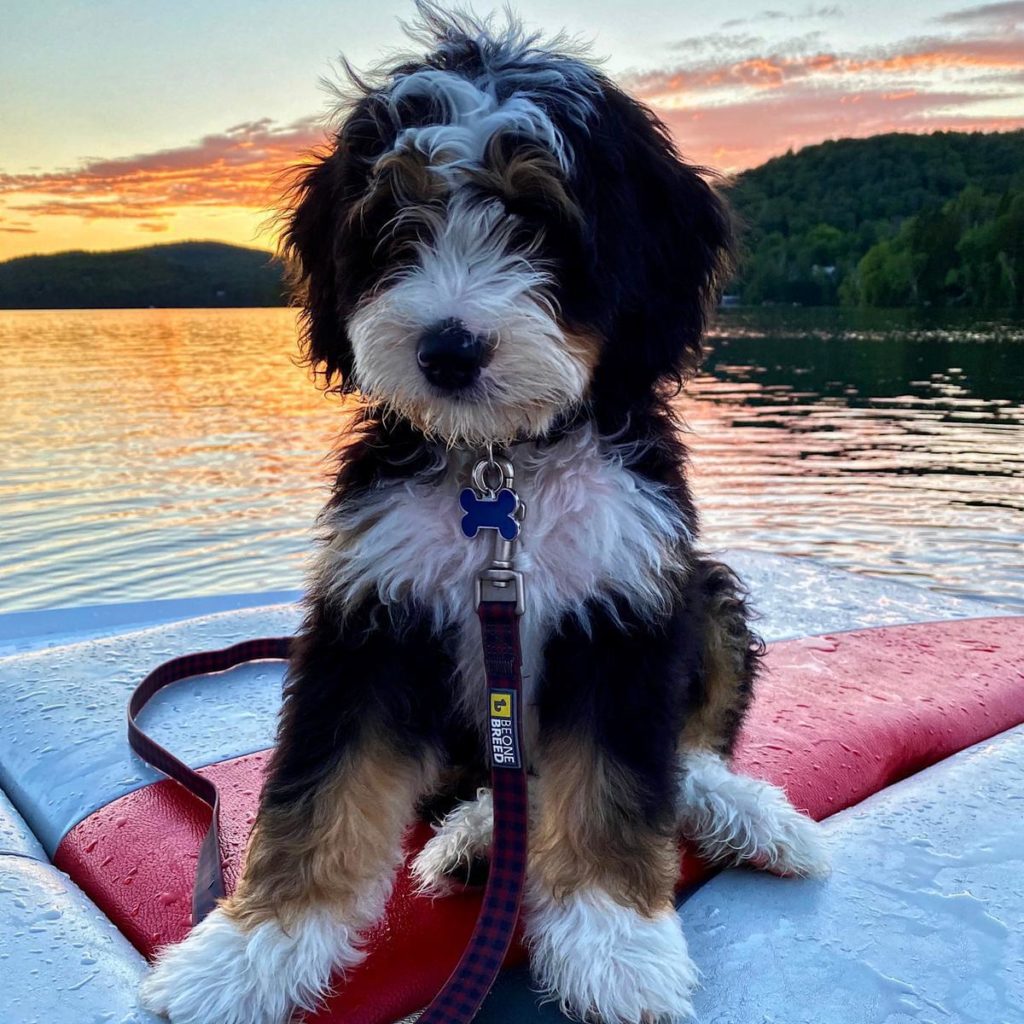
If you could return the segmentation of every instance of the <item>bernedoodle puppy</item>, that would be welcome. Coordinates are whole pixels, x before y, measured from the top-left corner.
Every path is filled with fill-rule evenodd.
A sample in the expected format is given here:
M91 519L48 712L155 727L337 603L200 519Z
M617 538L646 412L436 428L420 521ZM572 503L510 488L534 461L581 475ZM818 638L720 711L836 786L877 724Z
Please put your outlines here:
M697 551L697 519L686 478L687 455L669 402L701 359L705 321L730 262L731 222L722 201L698 170L682 161L663 125L569 44L421 4L413 36L430 51L356 84L359 94L340 116L330 150L304 171L286 221L285 246L296 268L308 358L334 385L358 394L360 420L343 452L286 687L276 746L238 889L185 940L163 953L145 987L146 1003L178 1024L284 1024L294 1009L314 1007L338 975L362 959L361 938L381 915L402 855L402 835L421 801L447 791L453 807L412 867L424 889L437 889L461 862L487 854L491 821L484 771L486 712L474 579L491 557L491 540L462 534L459 495L482 452L497 451L513 465L517 490L529 509L516 566L527 580L522 635L526 745L531 771L531 822L525 924L535 979L569 1014L607 1024L674 1021L689 1015L696 975L673 903L680 832L716 862L749 862L787 874L818 874L826 863L815 825L791 806L778 788L733 773L729 757L754 686L760 649L735 575Z

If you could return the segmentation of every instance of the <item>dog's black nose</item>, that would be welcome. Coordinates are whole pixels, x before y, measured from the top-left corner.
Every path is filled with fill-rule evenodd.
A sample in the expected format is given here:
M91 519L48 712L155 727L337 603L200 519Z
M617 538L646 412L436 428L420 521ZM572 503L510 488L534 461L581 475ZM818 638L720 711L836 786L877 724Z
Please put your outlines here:
M460 320L449 318L428 329L419 340L417 351L417 361L425 377L434 385L445 390L456 390L467 387L477 379L484 363L487 350L484 341L468 330Z

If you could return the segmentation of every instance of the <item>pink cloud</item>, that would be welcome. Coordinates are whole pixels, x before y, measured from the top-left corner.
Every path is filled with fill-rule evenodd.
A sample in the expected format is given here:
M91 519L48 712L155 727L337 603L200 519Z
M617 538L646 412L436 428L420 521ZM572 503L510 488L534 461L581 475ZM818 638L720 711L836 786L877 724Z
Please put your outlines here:
M964 25L958 34L909 39L896 46L841 53L820 48L817 34L743 52L746 39L722 34L721 43L699 50L700 59L632 75L626 85L651 103L673 130L683 151L702 161L733 171L747 167L786 150L841 136L865 136L886 131L922 132L943 129L996 130L1024 127L1024 32L1018 28L1024 5L1016 0L953 13L942 21ZM1021 114L1004 113L1008 101L1017 101Z
M941 130L992 131L1024 127L1024 117L975 115L968 109L978 101L977 93L874 89L851 91L819 87L809 84L788 88L784 93L748 98L703 109L660 111L685 156L699 163L728 170L737 170L752 166L789 149L795 150L830 138L859 137L894 131L918 133Z
M673 93L690 94L737 87L761 89L780 88L788 82L817 77L830 78L839 76L881 74L897 75L945 70L962 71L1024 71L1024 37L1012 34L1006 37L968 40L928 39L882 53L844 55L827 52L805 55L769 54L722 62L704 62L636 74L629 77L626 84L638 95L647 99L664 100Z
M76 169L26 174L0 174L0 198L11 211L38 216L75 216L89 219L124 218L147 221L149 230L181 208L191 206L232 206L255 209L270 208L278 197L278 183L282 172L324 141L324 131L311 119L281 127L265 119L235 126L183 147L113 159L92 159Z

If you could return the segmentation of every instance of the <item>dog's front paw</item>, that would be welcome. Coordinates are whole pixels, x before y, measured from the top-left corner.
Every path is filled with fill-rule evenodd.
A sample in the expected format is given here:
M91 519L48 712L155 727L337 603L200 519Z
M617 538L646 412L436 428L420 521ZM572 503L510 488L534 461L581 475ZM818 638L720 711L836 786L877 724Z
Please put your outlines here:
M533 974L543 991L558 1003L563 1012L576 1019L603 1024L674 1024L693 1016L691 996L699 974L689 955L679 918L670 908L652 918L621 905L601 890L591 889L577 892L562 901L533 891L530 896L526 928Z
M687 755L680 793L680 825L685 836L695 841L703 855L712 863L729 864L747 863L780 875L806 877L824 877L830 872L830 856L821 826L793 806L782 789L765 781L736 773L717 754L698 752Z
M219 908L196 927L182 943L164 949L142 987L142 1003L148 1010L168 1017L172 1024L286 1024L295 1008L312 1009L324 998L334 966L352 966L364 956L354 945L351 930L324 912L312 914L283 930L276 921L266 921L246 931Z
M775 829L752 859L752 865L782 876L808 878L826 878L831 872L831 857L822 826L816 821L796 810L786 801L785 807L780 807L774 823Z
M449 876L460 869L469 870L474 860L486 858L490 848L493 826L493 810L491 792L486 789L479 789L476 800L460 802L444 819L413 861L411 870L419 892L427 894L443 894L448 888Z

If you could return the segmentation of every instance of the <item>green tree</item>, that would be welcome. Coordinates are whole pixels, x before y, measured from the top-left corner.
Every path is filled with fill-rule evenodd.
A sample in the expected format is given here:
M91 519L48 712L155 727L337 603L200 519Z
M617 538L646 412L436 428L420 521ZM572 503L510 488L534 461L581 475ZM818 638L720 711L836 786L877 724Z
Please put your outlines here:
M898 307L915 304L919 301L913 256L904 239L882 241L870 249L860 261L857 270L857 286L856 301L863 305L885 307Z
M1018 294L1020 274L1015 264L1012 216L1001 230L1000 241L982 232L965 249L960 247L969 234L994 219L1001 196L1024 191L1024 130L1004 133L936 133L929 135L888 134L867 139L837 140L781 156L738 176L727 192L744 228L745 254L730 290L746 302L856 303L898 300L902 303L979 303L978 294ZM990 249L997 268L988 274L965 267L966 252L980 252L979 247ZM861 281L861 261L874 246L898 239L900 243L877 254L866 266L869 282ZM876 278L883 265L898 275L890 286ZM997 214L1009 217L1009 202Z

